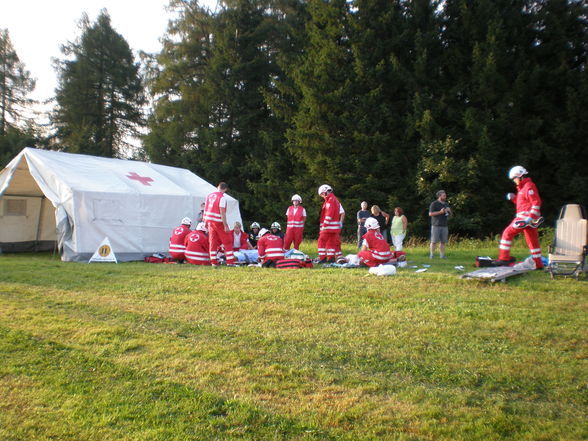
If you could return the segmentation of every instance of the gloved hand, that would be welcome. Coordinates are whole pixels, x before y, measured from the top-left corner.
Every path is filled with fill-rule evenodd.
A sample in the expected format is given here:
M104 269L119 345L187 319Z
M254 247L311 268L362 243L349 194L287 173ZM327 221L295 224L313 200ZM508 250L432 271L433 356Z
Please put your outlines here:
M533 220L531 217L526 217L528 218L516 220L513 224L514 228L521 229L526 227L530 225Z
M543 223L544 219L542 216L536 219L531 221L530 223L530 227L535 228L537 228Z
M514 199L516 195L513 193L507 193L506 195L506 199L510 201L514 200Z

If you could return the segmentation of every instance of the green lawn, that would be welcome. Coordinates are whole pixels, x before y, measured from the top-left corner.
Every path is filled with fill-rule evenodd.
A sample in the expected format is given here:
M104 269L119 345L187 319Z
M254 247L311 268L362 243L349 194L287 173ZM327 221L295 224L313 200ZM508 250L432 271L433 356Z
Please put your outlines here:
M460 280L454 266L464 264L469 271L476 255L496 255L496 243L465 241L448 249L449 260L429 259L426 247L407 249L412 265L430 264L428 271L417 275L414 268L401 268L395 277L369 277L366 269L281 270L254 268L217 268L139 263L107 264L64 263L49 255L0 255L0 440L118 441L175 440L581 440L587 439L588 396L587 281L561 278L553 281L540 270L498 284ZM523 257L528 253L518 241L515 255ZM305 243L305 251L311 252L315 244Z

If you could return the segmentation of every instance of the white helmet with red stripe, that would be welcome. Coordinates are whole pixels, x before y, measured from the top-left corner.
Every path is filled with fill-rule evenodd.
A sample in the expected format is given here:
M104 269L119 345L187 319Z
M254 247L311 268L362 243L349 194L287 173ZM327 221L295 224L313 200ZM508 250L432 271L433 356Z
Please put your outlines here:
M509 171L508 175L511 180L515 178L520 178L525 175L529 172L523 167L519 165L512 167Z
M190 218L186 217L184 217L181 222L182 225L192 226L191 225L192 222Z
M380 227L378 222L377 219L371 217L367 219L366 220L364 224L364 225L367 230L374 230L379 228Z
M206 232L204 233L208 233L208 230L205 223L204 222L201 222L196 226L196 230Z

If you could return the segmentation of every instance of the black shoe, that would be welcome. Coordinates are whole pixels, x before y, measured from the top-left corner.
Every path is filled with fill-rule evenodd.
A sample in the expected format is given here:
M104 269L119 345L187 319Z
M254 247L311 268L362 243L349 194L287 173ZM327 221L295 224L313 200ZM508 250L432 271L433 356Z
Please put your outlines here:
M513 257L512 257L508 260L502 260L498 259L493 261L493 266L497 267L504 266L509 266L514 263L516 259Z

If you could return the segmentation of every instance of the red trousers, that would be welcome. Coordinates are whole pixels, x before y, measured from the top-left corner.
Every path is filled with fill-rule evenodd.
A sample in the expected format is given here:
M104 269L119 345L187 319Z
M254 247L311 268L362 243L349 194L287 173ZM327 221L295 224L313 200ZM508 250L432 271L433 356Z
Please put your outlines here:
M210 263L214 265L218 264L217 253L219 247L223 245L225 251L226 263L229 264L234 264L235 260L233 252L233 237L232 232L226 232L222 223L212 222L208 222L209 236L209 245Z
M319 234L318 243L317 241L318 255L319 259L335 259L341 255L341 249L340 230L331 231L327 230L322 230Z
M284 239L284 249L286 250L290 249L291 244L293 244L295 249L299 249L301 243L303 239L303 228L287 228L286 233Z
M510 251L514 237L523 232L525 236L526 242L537 268L543 268L543 264L541 258L541 251L539 239L538 230L529 226L522 228L514 228L513 223L509 224L503 232L499 247L499 254L498 259L508 261L510 258Z
M384 263L386 263L390 261L390 259L384 260L376 258L372 252L368 250L364 250L366 251L359 251L358 254L358 258L359 256L361 262L367 266L370 267L374 267Z

